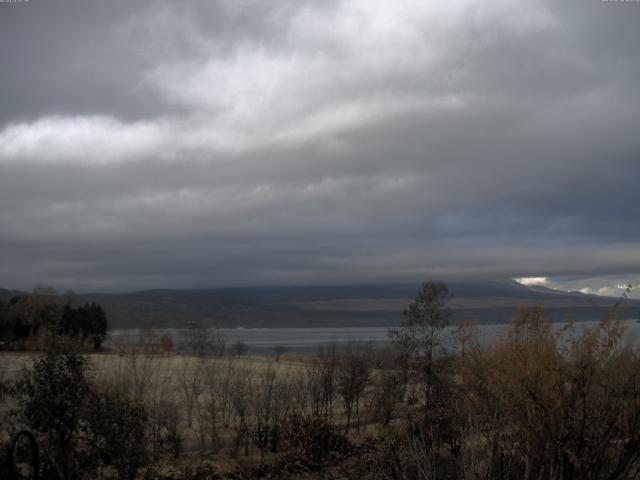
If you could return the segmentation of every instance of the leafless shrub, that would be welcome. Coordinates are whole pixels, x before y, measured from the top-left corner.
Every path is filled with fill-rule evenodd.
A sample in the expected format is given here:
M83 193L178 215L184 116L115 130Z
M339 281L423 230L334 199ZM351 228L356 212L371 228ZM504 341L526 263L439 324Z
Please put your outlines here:
M209 353L219 357L224 355L226 343L221 331L217 328L207 327L204 323L197 321L189 321L181 332L190 351L197 356L202 356Z
M239 357L247 355L249 351L249 349L246 343L243 339L239 339L235 342L234 347L234 349L235 355Z
M183 451L184 439L181 429L180 414L180 410L178 404L170 401L159 401L151 411L151 425L153 448L156 456L165 452L170 453L174 458L178 458Z
M238 455L240 449L244 447L244 452L245 456L249 456L250 445L251 417L253 413L251 408L252 404L251 400L252 394L252 376L247 372L243 372L233 378L230 387L230 401L233 414L232 421L235 432L234 449L234 456Z
M200 435L199 433L201 448L209 438L210 442L211 448L217 451L221 446L221 436L220 434L223 422L223 411L224 405L222 399L223 398L222 369L212 362L207 362L203 368L202 387L203 391L199 401L196 405Z
M282 345L276 345L274 348L275 358L276 356L276 361L279 361L283 354L284 355L288 350L287 346Z
M189 357L181 357L179 370L176 376L178 385L180 390L180 395L186 410L186 424L190 429L193 425L194 409L198 403L198 400L203 390L204 374L205 367L204 362L201 358Z
M312 417L300 415L291 415L286 418L282 428L282 446L283 456L290 462L297 462L308 466L313 469L321 469L324 465L333 461L338 457L350 451L351 445L346 436L339 433L334 425L321 417Z
M318 355L312 362L307 365L306 371L307 389L310 399L310 404L312 415L317 417L322 416L326 419L332 415L333 411L333 403L336 396L336 382L337 378L336 374L338 366L338 354L334 345L326 349L319 349Z
M365 353L361 352L357 345L350 345L345 352L341 355L337 372L337 379L338 391L343 403L344 412L346 419L346 431L349 431L351 424L352 416L355 410L358 431L360 426L359 415L360 399L369 380L369 368L366 359Z
M402 380L399 372L391 369L381 369L378 373L373 385L372 402L373 415L375 420L385 426L389 424L392 418L396 406L401 402L403 391Z
M269 367L259 374L255 387L254 402L255 421L254 432L254 443L260 448L262 457L267 449L275 453L279 448L280 428L283 420L287 415L291 407L289 393L289 384L284 374L278 375L274 368Z

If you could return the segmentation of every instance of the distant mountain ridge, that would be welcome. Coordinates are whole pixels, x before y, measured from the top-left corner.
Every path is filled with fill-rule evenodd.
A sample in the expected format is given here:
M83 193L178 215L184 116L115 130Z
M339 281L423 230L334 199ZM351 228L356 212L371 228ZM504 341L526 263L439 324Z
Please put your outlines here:
M0 300L6 300L16 296L26 295L28 293L17 290L10 290L2 288L0 288Z
M322 327L351 326L392 326L401 323L402 312L419 291L420 285L393 284L387 285L260 287L247 287L185 290L158 289L119 294L92 293L76 295L78 303L95 302L103 306L113 328L139 328L145 325L160 327L179 327L190 321L200 321L207 324L230 328L239 327ZM563 292L540 286L527 286L511 280L447 281L452 297L450 304L454 322L468 317L482 323L501 323L509 321L517 305L544 305L549 316L555 321L560 321L568 315L578 321L599 319L604 315L618 299L574 292ZM620 315L627 318L637 318L640 311L640 300L627 300ZM0 289L0 299L14 296L20 292Z

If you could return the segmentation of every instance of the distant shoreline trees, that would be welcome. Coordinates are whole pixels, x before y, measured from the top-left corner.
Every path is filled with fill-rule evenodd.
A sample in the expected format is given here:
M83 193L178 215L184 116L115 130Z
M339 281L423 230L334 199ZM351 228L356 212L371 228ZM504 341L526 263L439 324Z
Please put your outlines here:
M48 292L44 295L38 291L30 295L18 296L13 297L7 301L0 301L0 350L26 350L41 349L43 343L47 337L53 334L72 338L84 343L89 343L94 350L100 350L107 334L108 328L108 322L105 312L101 306L93 302L82 305L73 306L73 298L71 294L61 296Z

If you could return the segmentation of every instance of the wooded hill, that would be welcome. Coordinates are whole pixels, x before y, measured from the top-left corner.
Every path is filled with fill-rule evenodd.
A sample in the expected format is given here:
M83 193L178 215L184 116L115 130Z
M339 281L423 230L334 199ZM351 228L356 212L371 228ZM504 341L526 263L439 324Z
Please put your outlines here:
M79 304L95 302L104 308L112 328L138 328L146 324L161 327L177 327L194 320L223 327L325 327L348 326L393 326L400 323L403 311L419 289L419 285L393 285L269 287L188 290L151 290L120 294L91 293L75 295ZM576 321L595 320L604 315L617 299L574 292L563 292L541 287L523 285L511 280L494 280L490 281L448 281L453 297L450 306L453 312L452 321L474 319L481 323L502 323L509 322L517 305L544 305L547 314L555 321L561 321L569 314ZM640 318L640 301L627 300L620 313L623 318ZM0 290L0 298L6 298L21 292Z

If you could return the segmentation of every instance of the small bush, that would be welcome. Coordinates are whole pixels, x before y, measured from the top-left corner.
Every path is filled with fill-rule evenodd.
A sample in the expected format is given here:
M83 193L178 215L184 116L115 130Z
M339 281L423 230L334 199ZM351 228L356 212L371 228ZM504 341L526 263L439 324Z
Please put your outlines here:
M87 359L71 347L66 340L61 343L53 343L43 357L38 360L17 385L17 391L21 396L20 410L29 428L39 436L38 442L42 452L42 478L59 478L65 480L92 478L100 467L111 465L122 480L134 478L138 468L147 461L148 414L145 406L141 403L120 395L99 392L87 363Z
M22 396L22 413L30 428L42 436L45 442L47 459L60 478L66 479L81 478L83 472L93 471L97 465L94 458L87 449L86 428L84 420L85 408L91 392L91 381L87 374L87 363L85 357L73 351L62 352L51 348L40 360L34 363L32 371L27 373L27 377L18 384L18 391Z
M129 480L135 478L139 467L146 463L148 455L148 425L149 421L147 409L141 402L122 395L96 395L87 412L88 420L93 437L92 443L102 464L115 466L120 480Z
M327 462L347 453L351 450L351 445L346 436L338 432L336 426L321 417L312 417L295 414L287 417L282 428L282 447L287 461L299 463L313 469L320 468Z
M150 424L152 435L152 441L154 449L156 453L169 453L174 459L178 459L182 453L184 440L180 432L179 408L177 404L162 400L152 412Z

